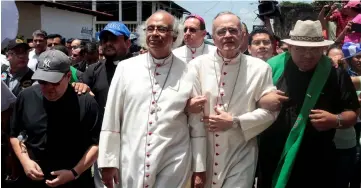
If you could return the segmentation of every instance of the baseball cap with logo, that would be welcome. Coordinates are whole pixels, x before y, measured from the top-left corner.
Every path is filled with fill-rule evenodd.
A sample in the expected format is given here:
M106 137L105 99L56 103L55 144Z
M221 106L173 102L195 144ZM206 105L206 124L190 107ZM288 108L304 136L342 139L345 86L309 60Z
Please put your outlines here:
M24 48L26 50L30 49L30 46L22 40L21 39L17 39L15 40L11 40L8 45L7 48L9 50L11 50L17 48Z
M69 57L67 56L62 52L58 50L49 50L40 54L39 58L38 59L39 62L36 70L32 77L33 80L40 80L52 83L58 83L62 79L65 74L66 73L70 71L70 67L71 61Z
M120 22L109 22L105 27L99 34L99 39L101 40L103 36L106 31L110 32L116 36L120 36L122 35L127 38L131 37L130 36L130 32L126 25Z

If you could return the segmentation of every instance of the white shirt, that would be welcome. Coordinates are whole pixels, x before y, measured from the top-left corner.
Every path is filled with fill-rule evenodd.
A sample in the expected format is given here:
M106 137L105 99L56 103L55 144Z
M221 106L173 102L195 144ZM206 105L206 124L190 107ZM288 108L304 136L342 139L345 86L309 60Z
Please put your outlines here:
M184 110L187 101L190 97L195 76L187 69L187 64L173 55L165 59L157 60L153 64L151 55L147 53L120 62L117 67L109 89L108 97L103 122L102 130L100 134L98 164L99 168L112 167L120 169L120 187L142 188L147 187L167 188L165 187L183 188L191 175L191 163L192 159L191 140L198 138L191 137L189 128ZM201 135L199 143L204 143L201 147L206 148L205 135ZM192 127L193 135L199 135L197 131L204 127ZM160 64L164 62L164 65L158 67L155 63ZM161 89L165 82L164 89Z
M207 157L207 163L206 170L207 172L207 178L206 187L218 188L222 187L227 188L249 188L253 186L254 177L257 161L258 150L256 136L262 132L275 121L276 115L264 109L257 108L256 104L262 96L275 89L272 80L272 72L270 66L260 59L245 55L240 54L234 59L224 62L217 52L200 56L189 63L196 71L197 77L194 87L194 95L203 95L207 96L207 102L204 107L203 115L215 115L214 107L216 106L220 109L229 113L240 120L240 127L234 128L220 132L208 132L207 151L207 155L201 157ZM190 125L200 124L201 114L193 114L190 118Z
M38 57L40 56L36 55L35 50L34 48L33 51L32 49L29 53L29 56L28 67L35 72L38 62Z
M10 105L16 101L16 97L15 96L9 89L6 84L2 81L1 82L1 110L2 112L6 110L10 107Z
M214 46L203 43L202 44L202 45L197 48L190 48L186 45L185 45L173 50L174 55L175 55L182 60L187 63L188 63L193 59L201 55L206 54L213 54L216 50L217 48Z
M9 61L8 61L6 56L1 54L0 55L0 59L1 65L5 65L10 66L10 65Z

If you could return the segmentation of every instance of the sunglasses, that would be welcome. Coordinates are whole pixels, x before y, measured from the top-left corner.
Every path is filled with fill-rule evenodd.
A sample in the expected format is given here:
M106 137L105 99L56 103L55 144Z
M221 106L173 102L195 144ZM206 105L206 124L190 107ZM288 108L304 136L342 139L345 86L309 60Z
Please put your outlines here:
M190 33L196 33L199 29L194 28L190 27L185 27L184 29L184 33L187 33L188 29Z

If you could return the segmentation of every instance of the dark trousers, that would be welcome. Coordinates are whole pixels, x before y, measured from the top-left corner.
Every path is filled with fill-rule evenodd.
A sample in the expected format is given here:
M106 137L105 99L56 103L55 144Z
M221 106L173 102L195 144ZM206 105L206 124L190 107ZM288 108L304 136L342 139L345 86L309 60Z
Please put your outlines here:
M351 181L353 169L355 164L356 152L356 147L352 147L354 148L346 149L337 149L336 152L337 161L336 164L336 187L339 188L349 188L349 184Z
M354 167L352 172L350 184L350 188L360 188L361 186L361 149L359 141L360 140L361 124L361 123L357 123L354 127L355 127L356 133L357 144L356 145L356 153L355 162L353 167Z

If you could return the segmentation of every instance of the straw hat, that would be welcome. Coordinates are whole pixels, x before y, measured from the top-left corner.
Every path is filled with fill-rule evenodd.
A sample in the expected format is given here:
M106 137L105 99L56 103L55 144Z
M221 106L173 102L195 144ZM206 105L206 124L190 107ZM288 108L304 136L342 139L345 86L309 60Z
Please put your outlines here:
M308 20L304 21L298 20L294 28L290 33L290 39L286 39L282 40L284 42L288 44L296 46L313 47L320 47L332 45L335 42L328 40L324 40L324 38L322 32L322 26L320 22L321 21L314 21Z

